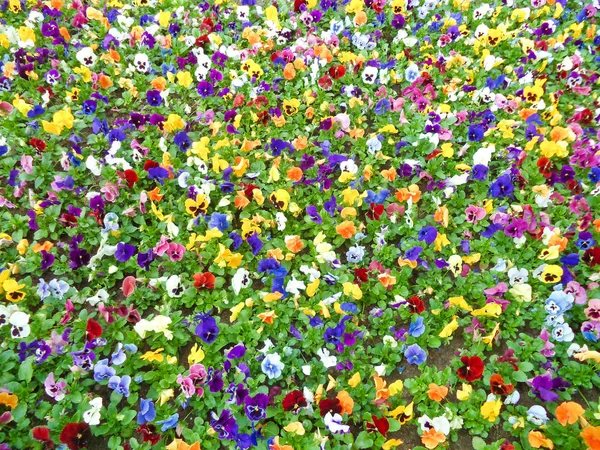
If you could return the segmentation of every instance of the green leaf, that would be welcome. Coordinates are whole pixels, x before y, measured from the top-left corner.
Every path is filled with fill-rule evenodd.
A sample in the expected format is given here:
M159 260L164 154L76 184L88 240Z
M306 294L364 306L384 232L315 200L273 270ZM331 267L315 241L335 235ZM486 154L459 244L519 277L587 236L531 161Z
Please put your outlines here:
M357 437L355 443L356 447L360 449L372 448L374 441L366 431L362 431Z
M527 381L528 378L526 374L525 373L521 371L516 371L518 372L513 373L512 378L514 381L519 382L523 382Z
M481 450L485 448L486 446L486 444L484 440L479 437L475 436L477 437L473 437L472 442L472 446L474 450Z
M132 421L132 419L136 416L137 412L133 410L129 410L123 413L124 417L123 421L122 422L123 425L126 425Z
M19 369L18 373L19 379L27 382L27 383L31 382L32 377L33 373L33 358L29 357L22 363Z
M529 372L533 370L534 369L534 365L532 363L528 362L520 362L518 365L520 371L525 372Z

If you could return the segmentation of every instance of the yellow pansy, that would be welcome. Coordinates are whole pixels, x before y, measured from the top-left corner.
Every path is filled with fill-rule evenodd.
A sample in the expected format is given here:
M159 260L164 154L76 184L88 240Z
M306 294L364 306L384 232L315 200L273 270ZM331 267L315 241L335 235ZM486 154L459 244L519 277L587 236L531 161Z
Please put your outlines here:
M502 312L502 308L500 304L494 303L488 303L483 307L473 311L471 314L476 317L482 316L487 317L499 317Z
M471 385L463 383L462 384L462 388L461 390L457 390L456 395L458 400L460 401L464 401L468 400L473 390Z
M483 417L484 418L491 422L495 422L500 413L501 408L502 404L502 400L497 400L493 401L485 402L480 409L480 411Z
M162 391L161 391L159 395L159 403L161 406L163 405L174 396L174 390L172 389L167 389Z
M286 432L302 436L303 435L305 434L305 430L301 422L293 422L284 427L284 429Z
M439 334L439 337L443 338L447 338L451 336L458 327L459 325L455 315L451 322L447 325L444 328Z
M353 299L358 300L362 298L363 294L359 286L358 285L351 282L347 282L343 283L343 289L344 295L351 296Z
M361 376L359 372L356 372L348 381L348 385L354 388L361 382Z
M165 131L170 132L176 131L185 128L185 124L181 117L179 115L175 114L169 114L169 115L166 122L164 123L164 127Z
M192 348L189 355L188 356L188 364L191 365L196 364L200 362L205 358L205 354L201 347L200 348L196 342Z
M156 349L158 350L152 351L148 351L142 355L141 354L140 358L149 362L162 362L164 359L163 355L160 353L165 349L161 348Z

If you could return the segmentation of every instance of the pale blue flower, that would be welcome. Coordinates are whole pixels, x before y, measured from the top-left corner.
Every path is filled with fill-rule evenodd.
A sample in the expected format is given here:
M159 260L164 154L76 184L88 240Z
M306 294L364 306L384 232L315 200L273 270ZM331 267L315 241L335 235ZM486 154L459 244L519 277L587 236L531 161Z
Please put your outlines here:
M262 362L261 367L263 373L267 375L269 379L273 379L277 378L281 376L284 365L281 361L280 355L274 353L272 354L267 354Z

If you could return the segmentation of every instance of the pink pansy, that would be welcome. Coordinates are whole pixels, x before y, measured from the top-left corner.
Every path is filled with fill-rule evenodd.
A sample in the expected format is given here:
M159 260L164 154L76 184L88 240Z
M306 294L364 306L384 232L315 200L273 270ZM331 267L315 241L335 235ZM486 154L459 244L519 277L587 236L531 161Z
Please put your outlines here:
M59 401L63 399L66 394L65 390L66 386L66 382L60 380L56 383L54 373L50 372L47 376L44 383L45 390L48 396L52 397L54 400Z
M110 182L108 182L100 189L103 194L104 192L104 195L107 201L112 202L113 202L117 199L119 195L119 191L118 187L114 184Z
M65 314L61 319L59 324L64 325L68 323L68 322L71 318L71 314L74 310L74 306L71 300L69 299L68 299L65 304Z
M586 290L578 282L574 281L570 281L566 286L564 290L565 293L574 295L576 305L577 304L582 305L587 303L587 297ZM589 290L589 285L588 288Z
M33 170L33 160L32 156L28 155L22 155L21 160L21 164L23 169L27 174L31 174Z
M180 261L183 257L186 251L186 249L183 245L176 243L170 243L166 252L172 261Z
M196 392L196 388L195 388L193 380L189 377L185 377L180 374L177 377L177 383L181 386L182 390L183 393L186 398L191 398Z
M465 214L467 222L475 224L486 216L486 211L484 208L471 205L466 208Z
M439 139L443 141L447 141L452 139L453 138L453 134L451 130L447 129L442 129L439 134Z
M146 192L142 191L140 194L139 204L139 208L142 214L144 214L146 213L145 204L148 200L148 196L147 196Z
M136 281L135 277L131 276L127 276L123 281L122 286L122 290L125 297L129 297L135 291Z
M588 306L584 311L588 319L592 321L600 321L600 299L592 299L588 302Z
M110 324L114 322L114 318L112 314L112 308L108 307L105 307L103 302L99 302L98 305L98 309L100 313L104 318L107 323Z
M500 282L498 285L484 290L484 293L489 296L495 296L499 294L503 294L507 292L508 288L508 285L504 282Z
M136 212L135 208L131 207L122 211L122 214L129 217L135 217L137 213Z
M540 352L543 356L547 357L551 357L555 355L555 353L552 349L556 346L548 339L550 338L550 334L548 332L546 328L544 328L541 332L539 336L539 338L543 340L545 343L544 347L540 350Z
M169 245L170 245L167 237L163 236L162 235L160 240L156 245L153 250L156 254L157 256L161 256L166 252L169 250Z

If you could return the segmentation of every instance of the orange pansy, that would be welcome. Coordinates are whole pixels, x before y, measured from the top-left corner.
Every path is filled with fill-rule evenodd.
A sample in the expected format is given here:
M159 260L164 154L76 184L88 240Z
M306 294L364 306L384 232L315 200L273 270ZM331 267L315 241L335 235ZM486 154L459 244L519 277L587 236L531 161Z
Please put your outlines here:
M550 439L546 438L544 434L538 431L530 431L528 435L528 440L530 445L534 448L543 448L554 449L554 444Z
M348 414L352 414L353 409L354 405L354 401L353 400L347 391L343 390L344 391L340 391L337 395L337 399L339 400L342 407L342 414L346 413Z
M440 386L433 383L432 383L427 387L429 387L428 394L429 398L434 401L440 402L447 396L448 392L448 388L445 386Z
M304 248L304 244L300 237L296 235L292 236L286 236L285 239L285 244L287 249L291 252L296 253L300 251Z
M556 417L560 424L564 426L568 424L570 425L576 423L580 416L586 411L578 403L574 402L564 402L558 406L555 412Z
M6 392L0 392L0 404L7 406L13 409L17 406L18 402L18 398L16 395Z
M592 450L600 450L600 427L595 427L589 426L584 428L584 429L580 434L587 446Z
M431 429L425 431L421 437L422 443L429 449L435 449L437 446L446 441L446 436L442 433L438 431L433 428L429 428Z
M344 222L337 226L336 228L336 232L343 237L347 239L353 237L357 230L353 222L349 221L344 221Z

